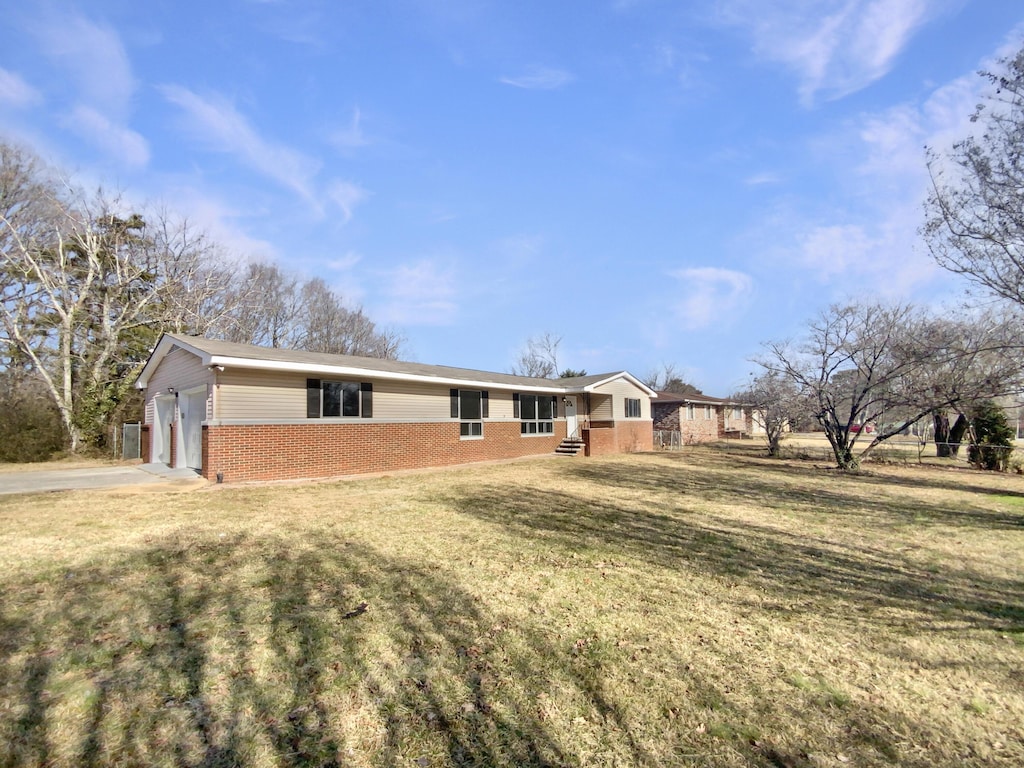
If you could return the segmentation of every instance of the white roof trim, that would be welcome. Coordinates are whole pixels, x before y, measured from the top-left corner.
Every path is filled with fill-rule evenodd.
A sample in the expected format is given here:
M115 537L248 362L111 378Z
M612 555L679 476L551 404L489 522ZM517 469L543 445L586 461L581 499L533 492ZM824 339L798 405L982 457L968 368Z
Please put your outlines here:
M598 387L620 378L625 379L647 393L649 397L658 397L654 391L626 371L610 374L600 380L581 387L565 386L527 386L523 383L496 382L485 378L472 378L436 376L405 372L389 371L368 367L310 364L211 354L180 338L164 335L160 340L136 381L135 386L141 390L147 387L151 376L165 356L176 346L198 357L205 367L243 368L253 370L276 371L424 383L456 387L484 388L502 391L520 391L526 389L532 392L548 393L558 395L593 391Z
M525 386L495 382L484 379L474 379L432 376L400 372L383 371L375 368L346 366L319 365L315 364L303 365L281 361L272 361L211 355L208 364L204 359L204 364L210 366L217 365L229 367L302 373L316 373L330 375L429 383L456 386L470 386L501 390L522 390ZM529 390L557 394L569 391L562 387L534 387L530 386Z
M587 392L595 391L597 388L620 378L625 379L647 393L649 397L656 398L658 394L652 389L628 372L624 371L619 373L609 375L605 378L599 381L583 387L582 391Z

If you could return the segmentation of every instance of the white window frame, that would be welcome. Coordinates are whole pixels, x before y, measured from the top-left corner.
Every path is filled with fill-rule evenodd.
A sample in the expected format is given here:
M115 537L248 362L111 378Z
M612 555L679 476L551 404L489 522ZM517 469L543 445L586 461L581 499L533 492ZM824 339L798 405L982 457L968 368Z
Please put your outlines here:
M485 403L489 398L488 391L479 389L464 389L460 388L452 391L457 392L459 428L460 432L460 440L484 440L483 423L486 417L486 408ZM463 418L463 396L470 393L477 393L477 401L480 414L480 418Z
M551 396L528 393L518 393L520 428L520 437L547 437L554 434L554 421L556 410L556 402ZM551 416L546 418L541 416L541 402L547 402L551 410ZM527 415L528 401L532 401L532 416Z

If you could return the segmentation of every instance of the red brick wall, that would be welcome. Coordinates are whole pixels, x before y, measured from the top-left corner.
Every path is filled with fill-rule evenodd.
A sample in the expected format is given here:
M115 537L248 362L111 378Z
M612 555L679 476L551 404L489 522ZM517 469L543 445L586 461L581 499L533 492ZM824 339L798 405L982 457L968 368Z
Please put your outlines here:
M699 405L695 407L695 416L692 420L686 418L686 405L680 407L679 428L682 444L690 444L718 440L720 436L720 429L721 417L718 409L714 407L711 419L705 418L705 410L703 406Z
M444 466L482 461L552 453L564 436L564 422L556 422L554 436L521 437L519 422L484 422L484 439L460 440L458 422L421 423L316 423L312 424L211 426L204 428L203 477L215 481L217 473L223 473L223 482L311 478Z
M582 430L583 439L586 445L586 456L598 456L605 455L617 452L616 432L614 428L591 428Z
M617 427L618 437L618 445L620 452L640 452L653 450L653 429L650 421L627 421L618 423Z
M653 451L653 430L651 421L602 422L600 427L595 425L583 430L583 437L587 447L586 456L598 456L626 452Z
M654 401L652 404L652 413L655 430L672 431L676 431L680 430L681 411L684 410L677 404L660 404Z

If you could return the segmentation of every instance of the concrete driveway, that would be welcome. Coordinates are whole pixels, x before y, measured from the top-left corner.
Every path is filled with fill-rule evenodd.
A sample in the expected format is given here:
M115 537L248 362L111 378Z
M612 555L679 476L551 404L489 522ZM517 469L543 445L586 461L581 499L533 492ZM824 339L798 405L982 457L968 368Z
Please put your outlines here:
M148 464L136 466L83 468L0 473L0 495L68 490L95 489L163 483L176 480L198 480L199 476L195 471L187 469L170 469L161 464Z

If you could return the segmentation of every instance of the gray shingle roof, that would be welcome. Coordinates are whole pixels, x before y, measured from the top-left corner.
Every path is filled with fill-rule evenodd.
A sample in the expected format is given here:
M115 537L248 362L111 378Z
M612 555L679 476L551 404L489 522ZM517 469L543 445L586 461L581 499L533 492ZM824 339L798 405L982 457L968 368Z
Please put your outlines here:
M265 347L183 335L166 334L161 339L154 354L139 378L140 386L145 386L148 379L150 365L159 362L156 358L162 348L169 351L169 343L197 353L209 358L210 363L223 363L227 358L244 368L247 361L255 368L262 363L279 363L295 370L329 368L353 369L419 378L472 382L514 388L567 391L584 391L587 387L621 376L633 377L624 371L564 379L548 379L454 367L356 356L331 354Z
M659 391L657 395L658 404L687 403L717 405L726 405L739 404L733 400L713 397L701 394L688 394L686 395L675 393Z

